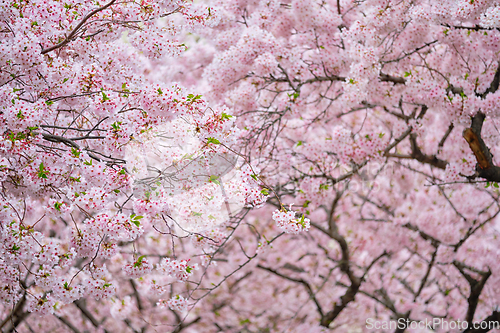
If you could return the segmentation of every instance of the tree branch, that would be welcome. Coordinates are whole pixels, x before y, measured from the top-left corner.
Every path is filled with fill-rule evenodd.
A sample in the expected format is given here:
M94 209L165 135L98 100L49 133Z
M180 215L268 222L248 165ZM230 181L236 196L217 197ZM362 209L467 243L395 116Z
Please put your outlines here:
M475 328L469 326L463 333L484 333L488 332L492 329L494 328L498 328L498 324L500 321L500 313L496 309L492 314L480 322L476 323L476 326L481 327L485 327L487 328L483 328L473 329ZM485 323L488 325L483 325L483 323Z
M84 17L80 22L63 41L51 47L42 50L41 53L42 55L50 52L64 46L73 40L80 29L86 22L86 21L99 12L105 10L116 2L116 0L112 0L107 4L102 7L96 9L91 12Z
M80 333L80 332L70 321L63 317L59 316L56 315L56 319L57 318L73 332L76 333Z
M466 128L463 132L463 136L469 145L477 160L476 171L476 176L489 180L489 181L500 182L500 167L493 165L493 157L489 149L481 137L482 126L486 117L482 112L478 112L472 119L472 123L470 128Z
M323 320L324 314L322 308L315 295L309 283L303 279L298 279L290 277L286 275L282 274L275 270L268 267L263 266L259 264L255 267L265 270L278 276L289 281L290 281L302 284L306 289L310 297L314 302L316 304L317 310Z
M354 300L356 295L359 290L361 283L361 279L354 275L350 267L350 257L348 245L345 239L338 231L334 216L334 211L339 199L336 197L333 202L330 211L328 224L329 228L328 232L331 238L332 238L338 242L341 248L342 260L340 264L340 268L348 277L351 283L346 292L340 299L340 303L334 303L334 308L323 316L321 319L320 325L328 328L329 326L347 305Z
M469 304L467 312L466 319L469 324L469 327L472 327L472 323L476 309L478 304L479 298L486 283L488 279L492 273L490 269L486 272L480 271L473 268L469 267L464 264L454 260L453 264L460 272L468 282L470 286L470 294L468 298L468 304ZM472 276L465 272L465 268L469 270L482 276L480 280L475 280Z

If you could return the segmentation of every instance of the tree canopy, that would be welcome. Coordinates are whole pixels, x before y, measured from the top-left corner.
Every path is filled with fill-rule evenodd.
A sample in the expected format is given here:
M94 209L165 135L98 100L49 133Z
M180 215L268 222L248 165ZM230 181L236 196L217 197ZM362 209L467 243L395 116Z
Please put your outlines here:
M0 331L7 332L423 332L430 327L437 332L500 332L500 228L498 215L500 211L500 133L496 122L500 116L500 0L281 0L63 1L13 0L0 3Z

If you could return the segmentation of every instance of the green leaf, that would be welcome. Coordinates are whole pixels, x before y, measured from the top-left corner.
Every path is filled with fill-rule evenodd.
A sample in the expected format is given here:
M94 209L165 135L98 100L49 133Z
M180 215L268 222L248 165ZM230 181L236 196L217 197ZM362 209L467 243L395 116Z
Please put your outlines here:
M201 98L203 96L201 95L196 95L196 96L192 94L188 94L187 99L188 101L192 102Z
M268 189L265 188L261 190L261 192L262 194L267 196L268 194L269 196L269 192Z
M146 256L147 255L144 255L140 256L137 260L135 264L134 262L134 267L139 267L142 263L142 261Z
M495 184L494 182L492 186L496 188L499 188L500 187L498 183L495 182Z
M224 120L228 120L234 116L230 115L229 115L225 113L222 113L221 115L221 119Z
M123 123L121 122L113 122L115 123L111 124L112 128L116 131L120 130L120 125Z
M73 155L74 156L77 158L79 157L81 153L78 149L74 148L71 148L71 152Z
M133 214L129 217L131 218L131 222L135 224L138 228L140 225L140 221L138 221L144 217L142 216L138 216L134 214Z
M159 89L157 90L160 96L161 95L163 94L163 90L162 92L161 88L157 88Z
M70 180L74 182L81 182L80 176L78 177L71 177L70 175Z
M219 177L215 175L211 175L209 179L209 181L214 183L218 185L220 185L220 181L218 179Z
M411 71L407 72L406 70L404 73L404 77L412 76L410 75L412 74Z
M209 137L208 139L207 137L207 143L210 144L210 143L215 144L220 144L220 141L218 139Z
M102 102L106 102L107 101L111 99L109 98L108 98L106 94L104 92L100 92L102 93Z
M43 161L39 166L38 177L43 179L47 179L47 174L43 164Z

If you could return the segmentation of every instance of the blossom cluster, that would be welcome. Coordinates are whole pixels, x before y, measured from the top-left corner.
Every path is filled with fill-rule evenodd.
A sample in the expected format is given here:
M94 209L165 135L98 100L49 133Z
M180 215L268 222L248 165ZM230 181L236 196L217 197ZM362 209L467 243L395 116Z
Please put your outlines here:
M177 295L168 300L164 300L160 299L157 305L161 307L167 307L171 309L172 310L183 312L187 310L188 308L188 300L183 297L184 296Z
M303 216L297 219L295 217L296 211L274 210L272 217L276 224L280 229L286 233L297 234L303 231L307 231L310 227L310 219Z
M184 260L173 260L169 258L164 258L158 266L158 270L174 278L180 282L185 282L194 274L194 270L199 270L198 264L189 265L190 259Z

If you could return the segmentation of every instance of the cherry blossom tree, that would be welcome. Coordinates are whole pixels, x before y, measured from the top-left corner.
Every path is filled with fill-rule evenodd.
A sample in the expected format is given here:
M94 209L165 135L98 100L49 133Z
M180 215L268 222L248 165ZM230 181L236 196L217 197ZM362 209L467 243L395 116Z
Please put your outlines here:
M500 192L499 131L497 127L500 74L500 1L458 0L432 1L352 0L310 1L244 0L96 2L18 1L1 3L0 74L1 113L0 168L1 191L0 266L1 331L28 332L313 332L412 331L410 324L436 318L461 324L454 328L434 327L435 331L488 332L500 318L500 262L498 222ZM396 329L372 328L368 322L406 322Z

